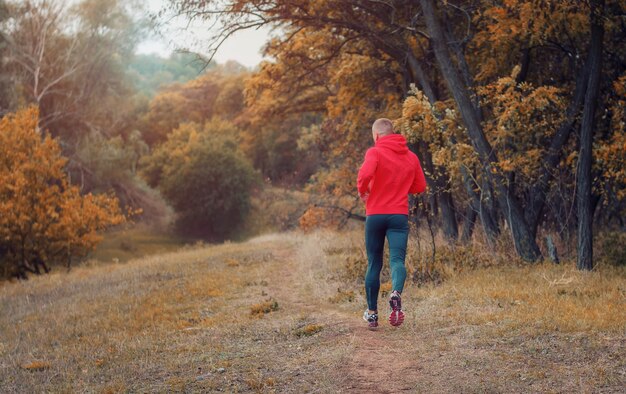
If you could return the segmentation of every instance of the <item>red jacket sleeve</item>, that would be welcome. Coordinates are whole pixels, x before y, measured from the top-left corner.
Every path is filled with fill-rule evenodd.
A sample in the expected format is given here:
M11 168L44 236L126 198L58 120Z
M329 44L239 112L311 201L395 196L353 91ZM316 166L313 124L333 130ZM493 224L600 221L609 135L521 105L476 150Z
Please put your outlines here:
M416 155L417 162L415 174L413 182L409 190L409 194L418 194L424 192L426 189L426 182L424 174L419 160Z
M375 173L377 167L378 161L378 154L374 148L370 148L366 153L364 161L358 173L357 182L357 186L359 195L361 196L367 192L368 192L369 184Z

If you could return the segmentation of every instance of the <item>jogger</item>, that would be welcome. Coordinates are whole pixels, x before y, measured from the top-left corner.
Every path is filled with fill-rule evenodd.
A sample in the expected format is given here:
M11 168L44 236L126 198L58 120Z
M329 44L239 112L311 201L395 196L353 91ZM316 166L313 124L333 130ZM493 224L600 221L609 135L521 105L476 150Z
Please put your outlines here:
M408 149L406 140L402 135L394 134L392 121L382 118L375 121L372 127L372 136L376 144L366 152L365 159L358 173L357 184L359 195L366 204L366 214L365 239L368 258L368 267L365 279L365 286L368 308L364 313L363 317L368 323L370 329L378 326L377 300L380 287L380 273L382 269L385 237L389 243L392 292L389 301L391 312L388 320L392 326L399 326L404 321L404 314L401 305L401 296L406 276L405 262L408 233L408 194L415 194L425 192L426 182L419 160L415 154Z
M388 240L390 255L389 260L391 272L392 284L392 290L402 293L406 277L405 260L409 228L407 215L394 214L367 215L365 229L365 241L368 258L368 266L365 281L366 296L369 310L377 311L377 301L380 285L380 274L383 264L383 257L385 238Z

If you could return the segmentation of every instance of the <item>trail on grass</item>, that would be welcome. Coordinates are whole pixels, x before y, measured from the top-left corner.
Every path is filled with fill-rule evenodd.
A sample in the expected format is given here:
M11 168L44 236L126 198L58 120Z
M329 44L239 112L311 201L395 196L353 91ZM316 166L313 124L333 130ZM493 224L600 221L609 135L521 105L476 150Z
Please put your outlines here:
M407 339L402 327L393 327L389 325L384 307L386 299L379 300L381 307L380 325L376 331L368 330L366 322L361 319L362 310L355 303L353 312L347 313L324 299L304 298L299 296L308 292L290 288L286 284L299 282L296 277L309 267L297 266L298 262L293 249L286 249L276 254L282 267L280 282L271 286L272 293L276 295L286 309L299 314L316 313L321 316L317 320L327 327L334 327L341 332L347 332L347 338L343 338L351 343L351 350L345 356L345 362L337 370L341 383L336 387L337 391L346 391L376 393L390 393L409 390L414 392L417 388L417 374L420 369L416 359L410 357L410 353L404 352Z

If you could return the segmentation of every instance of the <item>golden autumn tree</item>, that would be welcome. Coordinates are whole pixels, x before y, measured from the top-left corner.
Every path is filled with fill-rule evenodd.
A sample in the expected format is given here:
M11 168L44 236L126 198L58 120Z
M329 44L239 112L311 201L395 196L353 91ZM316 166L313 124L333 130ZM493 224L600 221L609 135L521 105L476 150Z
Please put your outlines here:
M260 129L265 124L292 124L300 122L297 159L306 161L308 152L317 152L321 162L307 189L316 197L317 208L310 212L321 212L319 205L328 205L333 211L329 217L354 208L352 204L356 201L354 169L362 159L362 153L371 143L364 131L378 115L385 113L391 117L399 115L402 81L398 70L389 57L379 55L375 49L365 41L359 41L356 34L338 34L335 28L306 28L296 29L285 39L276 39L268 44L265 52L277 61L262 63L259 71L246 81L247 113L253 126ZM283 129L281 134L286 135L289 131Z
M89 194L81 196L77 187L70 185L64 170L67 161L62 155L58 143L49 135L38 129L39 112L35 106L4 117L0 123L0 262L3 276L26 278L28 273L40 274L49 271L54 264L64 264L69 268L72 260L93 249L101 239L97 231L125 222L126 218L121 212L117 199L110 196Z
M188 82L172 84L164 88L150 101L148 109L138 124L144 139L149 145L153 146L166 142L168 134L186 122L204 123L214 117L218 117L234 122L242 113L244 102L243 98L244 82L249 73L237 68L233 71L227 68L228 65L220 65Z

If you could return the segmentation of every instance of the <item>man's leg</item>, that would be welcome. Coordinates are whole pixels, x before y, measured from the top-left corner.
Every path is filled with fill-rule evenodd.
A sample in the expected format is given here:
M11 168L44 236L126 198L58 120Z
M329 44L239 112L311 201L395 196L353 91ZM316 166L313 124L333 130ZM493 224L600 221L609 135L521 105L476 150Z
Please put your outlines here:
M384 244L386 232L386 222L385 217L388 215L372 215L367 217L365 227L365 241L368 260L368 266L365 278L365 288L368 307L369 311L377 311L377 301L380 285L380 273L382 268Z
M392 291L397 291L402 293L406 277L405 261L408 237L409 230L408 223L408 217L405 215L389 215L388 224L386 234L389 243L390 259L390 266L392 282Z
M405 261L408 236L408 218L404 215L390 215L387 230L387 237L389 242L390 256L390 264L392 280L392 292L389 301L391 312L389 317L389 321L392 326L399 326L403 323L405 315L402 309L400 292L402 292L406 277Z

